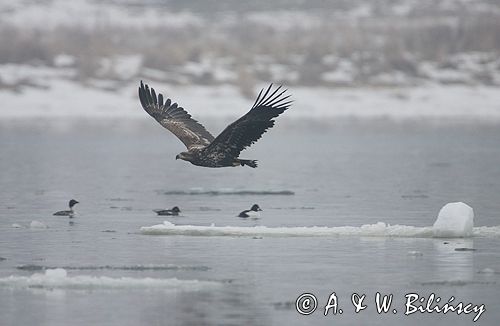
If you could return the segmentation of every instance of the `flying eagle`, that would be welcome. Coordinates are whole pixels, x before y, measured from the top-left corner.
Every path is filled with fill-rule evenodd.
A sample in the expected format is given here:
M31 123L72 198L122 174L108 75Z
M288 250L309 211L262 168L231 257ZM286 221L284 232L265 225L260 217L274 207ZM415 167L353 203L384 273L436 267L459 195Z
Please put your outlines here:
M169 99L164 100L163 94L156 95L155 90L141 81L139 89L139 96L141 104L145 111L182 141L188 150L177 155L176 159L188 161L197 166L210 167L249 166L253 168L257 168L257 161L237 158L241 151L256 142L270 128L274 126L274 119L290 107L292 101L287 101L291 95L284 95L287 90L281 90L282 85L272 91L272 83L266 90L262 89L249 112L228 126L215 138L198 122L180 106Z

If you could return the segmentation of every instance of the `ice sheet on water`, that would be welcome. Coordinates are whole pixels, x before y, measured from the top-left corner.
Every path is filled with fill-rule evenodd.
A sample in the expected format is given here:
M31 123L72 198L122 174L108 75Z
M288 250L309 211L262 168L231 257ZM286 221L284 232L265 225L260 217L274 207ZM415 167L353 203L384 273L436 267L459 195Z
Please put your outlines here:
M435 287L440 286L464 286L473 284L484 285L492 285L496 284L496 282L488 281L484 281L464 280L440 280L436 281L430 281L418 283L423 286L431 286Z
M169 270L174 271L206 271L210 269L209 267L201 265L182 265L166 264L124 265L91 265L69 266L53 266L30 264L16 266L16 268L20 270L31 271L36 271L51 270L61 268L65 270L115 270L138 271L165 271Z
M483 274L493 275L494 274L499 274L500 272L496 272L494 269L490 268L484 268L480 270L479 269L478 273Z
M472 235L474 222L474 213L472 207L462 202L456 202L452 203L449 203L442 207L433 226L434 236L437 237L468 237Z
M426 227L422 227L403 225L391 225L381 222L374 224L368 224L358 227L350 226L330 227L322 226L300 227L277 227L255 226L251 227L231 226L217 226L213 224L209 226L189 225L177 225L165 220L162 224L141 227L140 232L146 235L174 235L197 236L243 236L254 237L258 236L277 237L321 237L344 236L388 237L427 238L435 237L434 228L430 226ZM493 227L476 227L466 236L485 237L500 237L500 226ZM455 237L463 237L463 235L459 235Z
M33 229L44 229L48 228L48 226L42 222L34 220L30 223L30 228Z
M114 289L137 289L160 290L171 290L194 291L209 287L217 286L221 284L220 282L199 280L182 280L175 278L162 279L156 278L141 278L121 277L115 278L104 276L94 276L86 275L68 276L67 270L60 268L46 270L44 273L36 273L30 276L20 276L12 275L8 277L0 278L0 287L19 288L56 289L72 289L76 290L97 289L111 290Z
M420 227L400 225L388 225L382 222L374 224L367 224L360 227L349 226L333 227L318 226L306 227L272 227L260 226L248 227L226 226L216 226L213 224L209 226L183 225L176 225L165 220L164 223L147 227L141 227L141 233L149 235L178 235L201 236L262 236L285 237L305 237L328 236L378 236L383 237L387 236L400 237L432 237L432 227Z
M248 195L276 195L287 196L296 194L290 190L245 190L228 188L212 189L196 188L192 188L187 190L174 190L164 191L163 194L168 195L207 195L211 196L230 195L239 195L243 196Z

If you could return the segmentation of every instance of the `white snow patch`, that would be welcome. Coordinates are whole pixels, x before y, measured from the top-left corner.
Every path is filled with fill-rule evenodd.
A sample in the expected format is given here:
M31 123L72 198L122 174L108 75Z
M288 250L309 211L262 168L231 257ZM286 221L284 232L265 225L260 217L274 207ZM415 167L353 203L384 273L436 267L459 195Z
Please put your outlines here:
M469 87L456 85L454 86L438 86L379 88L375 89L365 88L350 88L338 89L297 87L293 89L293 97L294 101L292 109L287 112L287 118L311 117L322 119L346 117L365 118L380 118L384 117L396 120L421 119L432 119L444 121L448 119L456 119L494 121L500 121L500 94L495 87ZM395 98L394 93L400 94Z
M163 290L167 289L177 290L194 291L209 287L220 285L221 283L213 281L191 280L182 280L175 278L162 279L154 278L139 278L123 277L115 278L103 276L92 276L86 275L68 276L67 270L60 268L46 270L44 273L36 273L30 276L12 276L0 278L0 286L16 288L31 288L54 289L73 289L77 290L86 289L142 289Z
M51 80L49 89L27 88L23 90L21 94L15 92L5 91L0 91L0 98L6 105L2 110L1 114L2 118L49 118L60 117L64 118L77 117L101 118L110 117L115 118L118 116L143 117L143 113L137 108L136 89L137 85L133 88L110 92L103 89L99 89L84 87L75 82L67 80ZM18 109L22 106L22 110Z
M266 70L270 73L272 77L271 76L272 80L280 81L295 82L299 80L299 73L296 71L291 70L290 68L285 65L274 63L273 64L267 65L265 69Z
M142 55L123 55L121 56L116 56L109 58L103 58L100 63L100 68L97 74L101 77L107 78L110 77L123 80L129 80L138 74L142 65Z
M447 121L466 120L492 122L500 122L500 93L496 87L469 87L456 85L454 86L431 86L407 88L323 88L295 87L289 91L294 101L292 108L286 112L286 119L319 119L326 120L332 118L389 118L399 121L415 119L431 119L437 121ZM70 79L74 73L72 69L51 69L47 67L32 67L16 65L0 65L0 73L3 83L15 85L26 80L43 87L20 86L20 92L14 92L7 89L0 90L0 102L5 103L0 113L0 119L73 118L135 118L142 119L146 117L138 102L137 93L138 82L128 83L116 83L110 81L103 83L90 82L86 87ZM173 86L164 82L148 81L155 74L165 75L162 71L148 70L141 73L150 77L144 79L159 92L173 99L199 120L206 117L227 118L236 118L246 113L252 102L244 98L237 87L228 85L210 86ZM255 94L266 84L255 86ZM135 68L127 72L132 74Z
M390 86L407 85L411 85L412 83L412 78L401 72L397 71L392 71L394 72L384 73L380 74L372 77L371 79L376 85L385 86L383 85Z
M271 11L251 12L247 13L244 19L250 22L263 26L270 27L278 31L287 31L293 28L298 28L306 30L322 27L321 26L322 21L314 14L309 14L296 10L281 10L270 12Z
M34 220L30 223L30 228L33 229L44 229L48 228L48 226L42 222Z
M447 203L440 211L436 220L433 226L434 237L468 237L472 235L473 231L473 225L474 213L472 208L463 202Z
M349 85L353 84L353 75L350 73L345 71L339 70L335 70L331 71L323 72L321 75L322 80L326 82L338 85Z
M352 61L336 57L332 55L324 56L322 60L325 64L331 65L335 65L334 70L324 72L320 75L323 81L337 85L346 85L344 86L352 85L354 82L355 68Z
M72 68L63 67L55 68L43 65L12 64L4 64L0 66L0 79L3 84L10 85L15 85L19 83L27 83L31 85L36 85L40 87L48 88L52 80L59 80L63 81L71 78L75 76L75 72ZM0 91L0 97L4 96L3 91ZM47 91L46 96L51 96L48 90L43 91ZM33 89L37 90L39 89L35 88Z
M203 23L203 19L194 13L184 11L175 13L167 10L159 10L156 6L150 7L127 6L108 2L98 2L86 0L74 0L70 1L60 0L50 1L9 1L8 14L2 16L2 21L13 25L44 30L76 26L86 28L92 28L102 26L135 27L171 27L176 28L194 26L198 26ZM7 9L5 4L1 4L2 9Z
M53 60L54 65L57 67L69 67L74 65L76 61L76 59L74 56L62 53L62 54L57 55Z

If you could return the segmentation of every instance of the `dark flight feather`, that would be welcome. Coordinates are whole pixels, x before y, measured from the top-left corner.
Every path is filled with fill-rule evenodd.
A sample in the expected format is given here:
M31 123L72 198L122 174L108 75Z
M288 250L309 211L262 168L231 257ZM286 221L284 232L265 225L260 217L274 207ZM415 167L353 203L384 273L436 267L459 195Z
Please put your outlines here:
M228 126L212 142L204 151L208 155L223 152L232 157L237 157L243 149L247 148L261 138L264 133L270 128L274 126L274 122L273 118L275 118L288 109L292 101L283 102L291 96L281 96L287 91L285 90L275 96L275 94L281 89L281 85L274 92L268 95L272 87L272 83L262 96L263 89L259 94L251 110L242 117Z

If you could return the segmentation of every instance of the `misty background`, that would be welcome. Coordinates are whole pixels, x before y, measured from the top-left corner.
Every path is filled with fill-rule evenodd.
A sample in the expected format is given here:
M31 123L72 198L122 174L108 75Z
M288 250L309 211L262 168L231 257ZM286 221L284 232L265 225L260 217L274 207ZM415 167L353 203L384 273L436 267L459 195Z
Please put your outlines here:
M402 1L385 0L285 1L225 1L175 0L138 1L128 0L100 1L84 0L54 1L0 1L0 98L4 104L0 111L0 117L11 118L34 116L103 116L110 115L139 116L136 88L139 80L144 80L188 108L205 105L197 114L208 116L220 113L216 108L234 104L247 106L260 87L272 82L286 85L296 93L297 103L309 112L302 115L388 116L392 117L411 116L463 117L487 120L500 118L499 97L495 89L500 83L500 3L494 0ZM215 98L232 97L230 104Z

